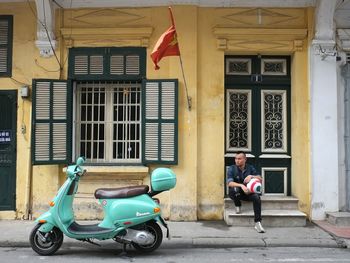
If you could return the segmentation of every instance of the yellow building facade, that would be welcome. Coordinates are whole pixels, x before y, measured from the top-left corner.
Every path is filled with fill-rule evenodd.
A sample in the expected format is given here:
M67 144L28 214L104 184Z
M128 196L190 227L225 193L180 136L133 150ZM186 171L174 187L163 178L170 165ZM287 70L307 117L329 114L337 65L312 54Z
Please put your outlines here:
M34 3L0 4L0 15L13 15L13 36L12 77L0 78L0 90L19 90L24 85L32 86L32 79L67 79L68 69L68 50L73 47L145 47L147 51L147 64L146 75L148 79L179 79L178 130L178 165L169 166L177 174L177 184L174 189L160 195L164 216L172 220L219 220L223 218L225 179L225 55L267 55L290 56L291 60L291 130L291 180L290 185L291 195L299 199L299 210L310 215L310 145L309 82L308 47L313 36L313 8L216 8L192 6L172 6L186 81L192 106L189 110L179 57L165 57L159 64L161 70L155 71L150 54L159 37L170 25L168 7L76 9L56 9L54 33L58 42L56 53L62 69L54 56L47 58L41 57L35 44L37 28ZM55 194L65 178L63 165L32 165L31 125L32 103L30 98L22 98L18 92L17 109L17 143L16 166L16 184L15 211L0 211L0 219L35 218L48 208L48 203ZM87 166L88 174L82 180L76 202L76 213L79 218L88 219L99 217L100 210L92 195L97 187L115 187L139 184L148 184L150 174L157 165L143 166L113 166Z

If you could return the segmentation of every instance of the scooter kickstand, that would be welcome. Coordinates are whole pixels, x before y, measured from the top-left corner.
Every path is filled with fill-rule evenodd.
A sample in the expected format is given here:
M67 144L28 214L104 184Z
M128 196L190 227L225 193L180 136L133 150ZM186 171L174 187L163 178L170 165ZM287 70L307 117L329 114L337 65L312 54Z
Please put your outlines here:
M92 240L88 238L86 239L81 240L97 246L101 247L101 245L92 241Z
M126 255L127 253L126 248L127 244L128 243L123 243L123 251Z

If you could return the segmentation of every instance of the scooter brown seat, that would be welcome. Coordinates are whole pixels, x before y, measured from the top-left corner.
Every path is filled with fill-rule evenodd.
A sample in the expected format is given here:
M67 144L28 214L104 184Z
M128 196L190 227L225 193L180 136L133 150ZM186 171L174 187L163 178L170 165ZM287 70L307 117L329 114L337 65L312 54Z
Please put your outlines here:
M95 194L94 194L96 199L107 199L120 198L124 198L131 197L148 193L149 189L149 185L140 185L138 186L132 186L117 188L102 188L96 189Z

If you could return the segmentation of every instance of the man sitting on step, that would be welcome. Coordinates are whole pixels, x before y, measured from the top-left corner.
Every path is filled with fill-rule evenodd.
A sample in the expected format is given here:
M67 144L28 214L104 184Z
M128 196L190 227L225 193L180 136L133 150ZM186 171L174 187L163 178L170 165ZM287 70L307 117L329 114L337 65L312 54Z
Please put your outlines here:
M241 211L241 200L249 201L253 201L254 217L255 227L256 231L260 233L264 233L265 231L261 224L261 202L260 195L256 193L251 193L246 186L250 180L254 178L258 179L262 181L261 177L253 166L246 163L247 160L245 152L237 152L235 158L235 165L230 166L228 170L227 182L229 187L229 197L233 200L236 207L236 212L238 215Z

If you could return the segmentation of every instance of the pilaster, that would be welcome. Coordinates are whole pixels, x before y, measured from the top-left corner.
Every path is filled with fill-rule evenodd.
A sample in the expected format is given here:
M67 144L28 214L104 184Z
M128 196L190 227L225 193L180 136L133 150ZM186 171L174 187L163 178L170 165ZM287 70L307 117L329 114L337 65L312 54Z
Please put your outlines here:
M56 42L54 33L54 24L55 26L54 17L54 9L52 1L36 0L37 16L37 39L35 43L40 52L41 57L50 57L54 55L54 50L56 47Z
M310 50L311 56L311 70L310 74L311 80L311 100L310 104L311 108L311 175L312 179L311 200L311 218L314 220L321 220L325 218L325 212L331 212L338 211L339 207L339 156L338 152L339 146L339 129L337 76L336 49L333 26L333 19L336 1L319 0L317 3L316 16L316 33Z

